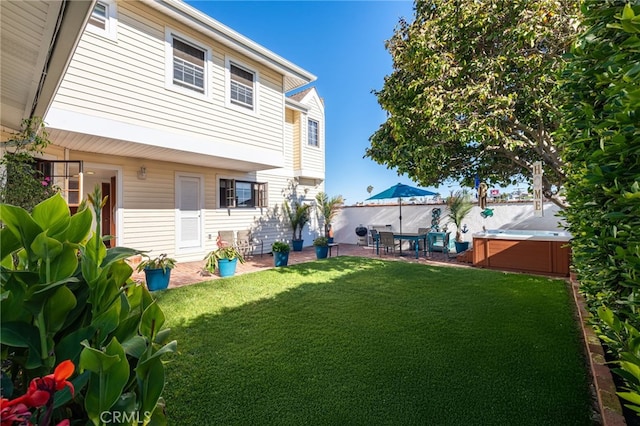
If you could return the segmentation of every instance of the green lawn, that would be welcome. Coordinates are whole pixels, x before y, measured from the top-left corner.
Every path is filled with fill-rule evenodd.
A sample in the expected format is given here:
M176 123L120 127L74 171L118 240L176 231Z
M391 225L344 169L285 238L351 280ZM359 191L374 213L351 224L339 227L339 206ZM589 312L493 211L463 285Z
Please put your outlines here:
M180 352L169 360L165 393L170 424L179 425L446 425L590 425L591 408L586 367L565 281L484 270L431 266L343 256L335 258L224 279L166 291L157 295Z

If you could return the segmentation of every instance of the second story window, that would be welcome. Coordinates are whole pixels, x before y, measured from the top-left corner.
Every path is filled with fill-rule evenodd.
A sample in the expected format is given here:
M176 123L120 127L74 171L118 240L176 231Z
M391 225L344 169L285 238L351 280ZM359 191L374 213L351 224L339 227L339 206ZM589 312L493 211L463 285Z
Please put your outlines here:
M254 103L254 74L232 63L229 68L230 78L230 99L232 103L253 109Z
M205 51L202 49L175 37L172 38L173 54L173 84L188 88L201 93L205 93Z
M107 30L108 13L107 15L108 7L105 3L97 2L89 20L89 24L94 26L102 30Z
M116 4L114 0L98 0L96 3L88 22L87 29L92 32L116 40L116 24L117 20L116 9Z
M318 121L310 119L308 121L308 145L311 146L318 147L319 145L319 125Z

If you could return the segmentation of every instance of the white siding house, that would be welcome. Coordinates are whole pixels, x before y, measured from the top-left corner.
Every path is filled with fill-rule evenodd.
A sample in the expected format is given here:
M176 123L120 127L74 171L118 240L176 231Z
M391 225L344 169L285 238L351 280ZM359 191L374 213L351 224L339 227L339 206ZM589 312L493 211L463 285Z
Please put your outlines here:
M268 252L274 240L291 240L291 232L282 215L282 202L293 199L313 204L317 192L324 190L324 164L325 152L324 103L314 88L305 88L317 77L178 0L152 0L130 1L98 0L45 119L53 145L45 158L78 162L81 171L64 175L61 187L68 188L70 206L80 201L72 196L74 188L85 194L98 185L110 196L102 231L115 236L115 244L150 251L153 255L166 252L180 261L200 260L214 247L218 230L252 230ZM305 232L305 246L321 232L315 214Z

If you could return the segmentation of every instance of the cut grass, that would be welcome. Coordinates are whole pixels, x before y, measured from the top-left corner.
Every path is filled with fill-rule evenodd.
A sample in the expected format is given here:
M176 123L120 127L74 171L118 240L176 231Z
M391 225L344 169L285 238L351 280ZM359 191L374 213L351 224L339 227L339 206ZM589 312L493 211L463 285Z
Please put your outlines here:
M160 293L158 297L180 351L167 366L167 385L165 393L170 424L190 425L204 424L342 425L346 424L557 425L591 425L591 402L580 340L565 281L541 277L462 268L438 267L344 256L331 259L207 282Z

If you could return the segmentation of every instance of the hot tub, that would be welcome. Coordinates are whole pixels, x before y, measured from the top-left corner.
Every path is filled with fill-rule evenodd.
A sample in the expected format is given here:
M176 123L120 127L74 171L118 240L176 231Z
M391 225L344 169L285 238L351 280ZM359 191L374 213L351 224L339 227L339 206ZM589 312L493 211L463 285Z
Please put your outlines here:
M557 276L569 276L570 253L569 242L572 237L569 233L562 231L520 230L496 229L473 234L473 266L504 270L543 274Z

